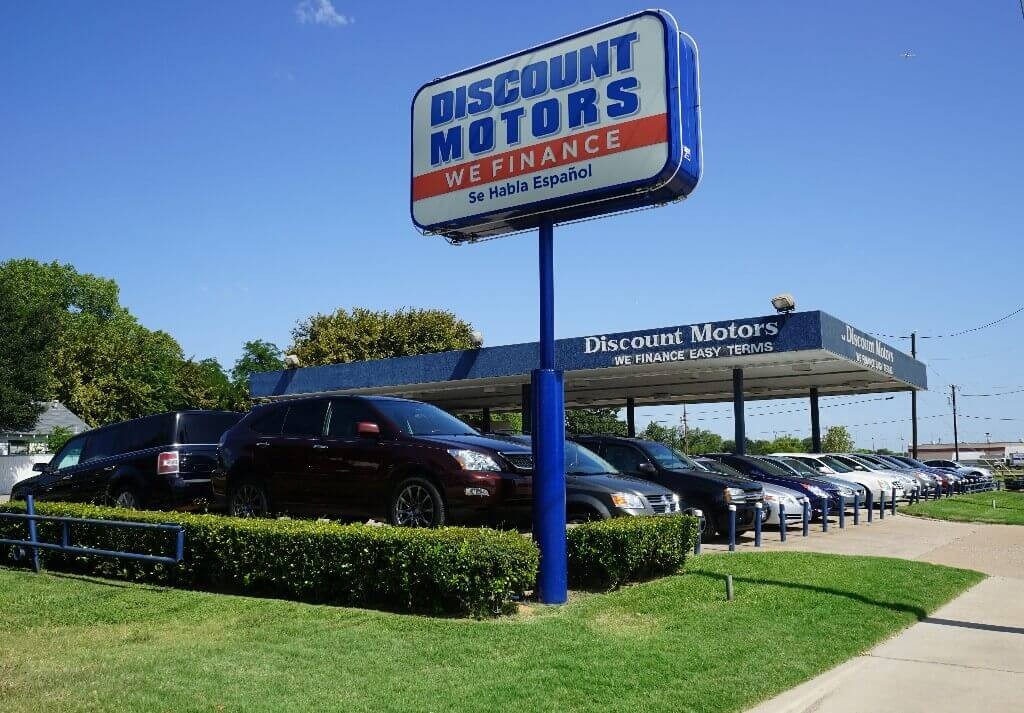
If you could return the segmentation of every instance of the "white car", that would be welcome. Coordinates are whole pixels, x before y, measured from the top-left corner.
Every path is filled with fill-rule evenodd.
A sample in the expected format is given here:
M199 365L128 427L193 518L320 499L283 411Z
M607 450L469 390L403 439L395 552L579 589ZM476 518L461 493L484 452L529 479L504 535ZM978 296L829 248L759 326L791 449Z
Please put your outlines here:
M848 463L842 457L826 454L787 453L778 455L793 458L810 466L824 475L836 475L861 485L871 493L873 503L878 501L883 491L890 497L894 483L894 479L872 471L862 464L854 462ZM897 493L902 494L902 487Z
M841 458L846 462L855 462L866 468L871 472L876 473L893 481L897 499L909 498L911 493L920 486L918 480L913 476L903 472L887 468L861 457L857 454L835 454L837 458ZM887 491L887 498L891 498L893 493L893 487Z

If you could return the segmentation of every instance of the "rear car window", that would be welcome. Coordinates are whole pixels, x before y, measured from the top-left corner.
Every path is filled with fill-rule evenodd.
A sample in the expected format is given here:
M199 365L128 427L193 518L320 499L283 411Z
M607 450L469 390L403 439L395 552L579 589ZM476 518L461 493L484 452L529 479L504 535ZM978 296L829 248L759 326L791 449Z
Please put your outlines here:
M242 415L237 413L223 412L213 413L183 413L178 415L178 425L177 442L184 444L217 444L224 432L234 425L241 419Z

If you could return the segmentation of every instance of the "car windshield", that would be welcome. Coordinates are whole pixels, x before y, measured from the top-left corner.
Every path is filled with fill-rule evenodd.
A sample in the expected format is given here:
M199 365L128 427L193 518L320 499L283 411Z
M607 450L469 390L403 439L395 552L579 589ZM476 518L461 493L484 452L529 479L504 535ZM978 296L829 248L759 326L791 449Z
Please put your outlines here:
M908 465L916 467L928 467L924 462L912 458L906 457L897 457L897 459Z
M566 474L573 475L617 474L618 472L614 466L591 451L571 441L566 441L564 448Z
M713 460L704 460L697 462L707 470L732 477L739 478L744 478L746 477L738 470L724 463Z
M864 471L867 469L857 464L849 464L845 461L832 456L821 456L820 460L838 473L849 473L855 470Z
M789 477L798 477L793 472L764 458L751 457L751 460L755 461L760 468L770 474Z
M687 456L679 452L674 449L659 443L647 443L646 448L649 455L660 465L664 468L670 470L702 470L699 466Z
M845 460L861 465L864 469L870 471L881 467L865 458L861 458L860 456L849 455L845 457Z
M804 462L795 458L781 458L781 460L801 474L804 475L816 476L820 474L816 469Z
M882 461L887 467L894 468L898 470L910 470L913 468L893 457L879 456L878 460Z
M435 406L420 402L396 400L380 400L374 402L374 406L393 422L404 433L411 435L479 435L472 427Z

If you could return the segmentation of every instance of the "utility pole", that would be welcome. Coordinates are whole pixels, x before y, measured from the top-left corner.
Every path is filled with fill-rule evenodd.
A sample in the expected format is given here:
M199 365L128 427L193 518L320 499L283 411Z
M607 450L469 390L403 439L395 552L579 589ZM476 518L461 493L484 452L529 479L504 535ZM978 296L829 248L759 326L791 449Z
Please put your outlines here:
M956 395L957 385L951 385L951 391L953 415L954 446L955 456L954 460L959 461L959 448L958 431L957 414Z
M912 426L911 458L917 459L918 455L918 431L917 408L917 393L916 389L911 389ZM911 355L915 360L917 355L916 348L916 332L912 332L911 337Z
M686 404L684 402L683 407L682 423L683 425L684 453L688 455L689 453L688 428L688 424Z

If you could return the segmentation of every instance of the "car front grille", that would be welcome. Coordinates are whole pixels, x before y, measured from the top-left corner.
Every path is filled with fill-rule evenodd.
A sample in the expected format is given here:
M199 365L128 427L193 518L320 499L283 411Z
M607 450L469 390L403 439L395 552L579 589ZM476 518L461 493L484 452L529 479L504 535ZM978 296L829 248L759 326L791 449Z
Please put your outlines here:
M665 514L678 512L679 508L672 495L648 495L647 499L655 513L660 514Z
M533 457L531 453L501 453L500 455L514 467L518 470L529 471L533 470Z

